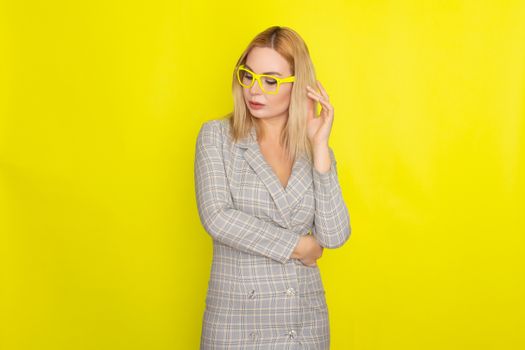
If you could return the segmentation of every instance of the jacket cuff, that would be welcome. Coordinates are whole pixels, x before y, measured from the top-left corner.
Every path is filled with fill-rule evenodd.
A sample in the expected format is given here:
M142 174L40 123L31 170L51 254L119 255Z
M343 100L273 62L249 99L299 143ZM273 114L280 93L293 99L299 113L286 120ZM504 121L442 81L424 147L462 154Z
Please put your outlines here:
M291 255L292 255L295 249L298 244L301 237L301 235L293 235L294 238L290 240L288 245L286 246L287 252L285 255L285 258L283 262L282 260L282 263L286 263L287 261L291 259Z

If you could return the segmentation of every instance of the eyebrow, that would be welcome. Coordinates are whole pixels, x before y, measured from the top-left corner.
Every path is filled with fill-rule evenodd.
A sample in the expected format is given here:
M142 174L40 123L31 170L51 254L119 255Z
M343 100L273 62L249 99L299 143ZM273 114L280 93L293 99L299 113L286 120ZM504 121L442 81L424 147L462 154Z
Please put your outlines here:
M263 73L260 74L270 74L282 76L279 72L265 72ZM253 69L247 65L245 65L246 67L247 68L253 71Z

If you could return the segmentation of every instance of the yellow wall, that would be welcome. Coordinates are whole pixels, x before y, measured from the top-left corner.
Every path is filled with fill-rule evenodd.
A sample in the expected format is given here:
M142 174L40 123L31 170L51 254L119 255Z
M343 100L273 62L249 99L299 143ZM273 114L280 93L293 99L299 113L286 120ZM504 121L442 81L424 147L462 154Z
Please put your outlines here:
M230 72L249 39L272 24L294 27L308 43L317 72L335 107L335 121L330 144L336 154L343 193L350 210L353 233L344 248L326 251L320 262L331 317L332 349L374 350L379 349L525 349L524 161L525 73L525 1L277 1L251 2L153 1L138 3L123 1L60 2L56 1L3 1L0 13L0 349L197 349L213 244L198 220L193 188L194 145L198 129L204 121L220 117L232 109Z

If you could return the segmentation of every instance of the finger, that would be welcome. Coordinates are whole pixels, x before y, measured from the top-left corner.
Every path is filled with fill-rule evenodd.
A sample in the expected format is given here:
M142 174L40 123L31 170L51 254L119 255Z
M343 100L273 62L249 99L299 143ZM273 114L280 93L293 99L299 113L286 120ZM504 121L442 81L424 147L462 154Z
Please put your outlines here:
M320 102L322 100L324 100L324 97L323 97L317 93L310 91L308 91L307 95L312 98L318 100Z
M329 102L328 96L325 91L324 96L322 96L314 90L313 89L309 87L308 96L315 96L320 101L318 102L325 100L323 101Z
M307 100L308 105L307 110L308 108L307 115L307 120L314 119L316 112L316 103L315 99L311 98Z
M312 94L309 92L308 91L307 95L309 99L308 100L309 103L312 103L308 106L310 106L310 109L314 115L317 109L317 102L320 102L320 97Z
M315 96L315 99L325 107L326 107L327 110L331 112L332 110L333 112L333 106L327 101L323 98L321 98L317 96Z
M315 99L321 104L323 108L320 112L319 117L328 118L332 118L334 113L333 106L328 102L323 99L320 99L316 97ZM313 119L315 113L311 110L309 112L309 119Z
M329 100L329 97L326 91L322 85L321 84L319 80L316 80L318 86L320 91L321 91L321 93L326 100Z
M310 91L307 92L308 97L317 101L328 111L328 117L331 117L333 114L333 106L326 99L315 92L308 86ZM323 115L322 111L320 115Z
M317 100L321 99L320 98L320 96L318 95L313 94L310 92L308 92L307 95L310 99Z
M317 96L322 97L322 95L316 90L312 87L308 85L307 88L307 92L311 92L311 93L316 95Z

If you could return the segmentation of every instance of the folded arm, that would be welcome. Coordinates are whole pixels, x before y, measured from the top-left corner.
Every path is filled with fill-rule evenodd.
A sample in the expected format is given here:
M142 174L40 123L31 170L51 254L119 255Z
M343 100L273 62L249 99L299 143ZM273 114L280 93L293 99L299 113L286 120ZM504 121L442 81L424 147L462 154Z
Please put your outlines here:
M264 221L252 215L234 208L225 171L221 148L221 132L217 121L210 121L203 124L197 137L194 170L195 189L199 216L205 230L213 239L237 249L246 252L262 255L284 264L291 256L301 236L292 231Z

